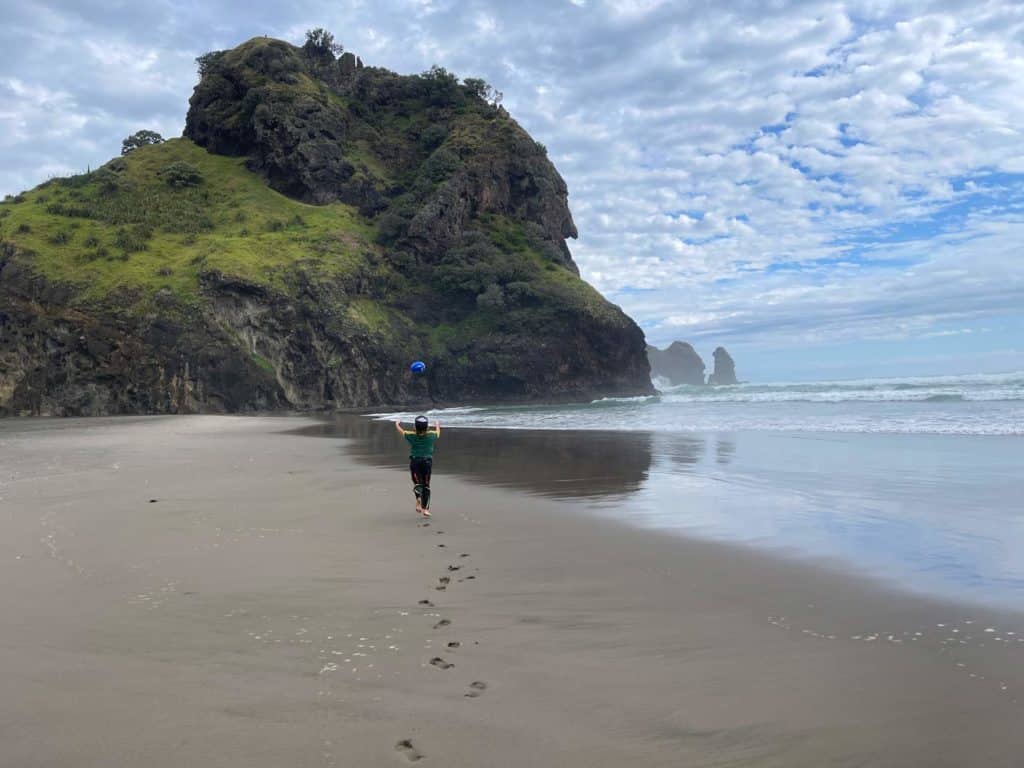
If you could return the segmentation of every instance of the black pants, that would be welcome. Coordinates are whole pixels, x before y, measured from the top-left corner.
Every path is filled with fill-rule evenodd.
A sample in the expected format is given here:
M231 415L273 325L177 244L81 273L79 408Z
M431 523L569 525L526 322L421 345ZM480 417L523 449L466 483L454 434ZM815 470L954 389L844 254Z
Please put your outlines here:
M430 499L430 483L432 467L432 458L428 457L424 458L414 458L410 457L410 470L412 481L414 485L414 493L420 504L423 509L429 509Z

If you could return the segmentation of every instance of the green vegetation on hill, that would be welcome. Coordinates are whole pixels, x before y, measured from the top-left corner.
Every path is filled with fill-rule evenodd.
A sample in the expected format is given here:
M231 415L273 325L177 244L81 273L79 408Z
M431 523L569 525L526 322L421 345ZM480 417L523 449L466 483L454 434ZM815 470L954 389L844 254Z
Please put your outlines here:
M117 295L119 311L147 310L155 292L166 289L189 308L202 303L202 274L211 273L257 285L286 296L295 291L297 274L354 284L367 282L425 296L442 295L451 307L480 315L467 325L475 332L492 324L514 324L525 318L504 313L548 304L555 313L570 307L611 320L619 317L598 293L562 265L547 259L529 242L522 225L504 216L491 214L480 217L480 231L425 270L409 264L392 265L379 241L382 221L369 221L348 204L309 205L289 198L269 188L261 177L245 168L245 159L211 154L184 138L142 147L89 173L52 180L31 191L0 203L0 241L12 244L42 276L70 287L72 305L95 305ZM363 298L353 314L375 331L387 332L387 309ZM168 182L168 174L187 172L191 169L196 181L185 185Z
M98 303L112 295L133 296L141 301L166 288L191 307L201 300L200 274L215 272L287 294L293 287L296 270L315 272L326 279L344 279L373 273L367 255L377 252L372 225L343 203L317 207L292 200L270 189L260 177L244 168L244 159L212 155L184 138L138 149L88 174L53 180L28 193L0 204L0 239L12 243L44 277L72 287L73 302ZM184 163L198 170L199 182L184 187L168 183L166 171Z

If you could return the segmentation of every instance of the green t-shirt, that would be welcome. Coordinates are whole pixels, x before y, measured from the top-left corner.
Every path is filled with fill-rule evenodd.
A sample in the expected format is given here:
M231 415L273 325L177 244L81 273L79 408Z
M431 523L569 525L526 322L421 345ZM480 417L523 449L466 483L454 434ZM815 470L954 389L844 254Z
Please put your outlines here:
M410 451L410 458L423 458L432 457L435 443L439 437L436 431L429 431L424 434L410 433L405 433L405 438L411 446Z

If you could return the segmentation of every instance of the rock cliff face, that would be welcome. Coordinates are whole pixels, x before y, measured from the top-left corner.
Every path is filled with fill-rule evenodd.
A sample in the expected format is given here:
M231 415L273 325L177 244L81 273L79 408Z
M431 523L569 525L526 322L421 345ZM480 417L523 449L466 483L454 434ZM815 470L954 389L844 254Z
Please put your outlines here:
M738 383L735 371L734 361L724 347L718 347L713 351L714 363L714 369L707 382L710 385L734 385Z
M276 40L256 40L222 54L198 84L190 101L184 136L216 153L247 156L247 167L263 174L273 188L293 198L317 204L339 201L359 206L362 214L372 216L386 210L402 245L436 258L457 244L488 215L506 216L527 227L536 247L578 274L564 239L578 236L568 206L568 189L542 148L500 108L490 106L458 84L456 78L440 68L418 77L405 77L377 68L353 67L345 57L335 65L309 65L292 45Z
M679 341L674 341L664 351L652 346L647 346L647 354L651 367L652 376L661 377L668 380L672 385L688 384L693 385L701 385L705 383L705 364L699 355L690 344Z
M0 415L220 412L486 401L572 400L651 392L643 333L629 318L580 279L564 239L576 236L563 181L540 147L501 109L482 99L479 83L458 81L442 69L410 77L363 65L354 57L310 59L297 47L276 40L260 39L205 57L202 78L191 100L184 138L142 148L87 175L55 180L0 204ZM406 367L413 358L428 362L428 374L414 378Z

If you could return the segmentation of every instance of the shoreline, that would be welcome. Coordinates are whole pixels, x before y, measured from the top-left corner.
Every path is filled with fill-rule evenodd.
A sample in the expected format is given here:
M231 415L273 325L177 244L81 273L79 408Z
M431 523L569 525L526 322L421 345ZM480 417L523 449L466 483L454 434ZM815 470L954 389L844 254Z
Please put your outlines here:
M0 601L5 636L0 663L13 673L0 707L11 765L317 765L396 765L420 755L425 765L884 765L911 766L1014 765L1021 747L1024 641L1024 619L993 610L888 591L857 578L736 546L672 536L567 511L573 505L470 482L435 473L435 516L426 527L414 518L406 473L362 465L349 441L311 440L288 431L317 424L312 418L199 416L62 421L25 430L0 424L0 445L5 453L0 578L19 586Z

